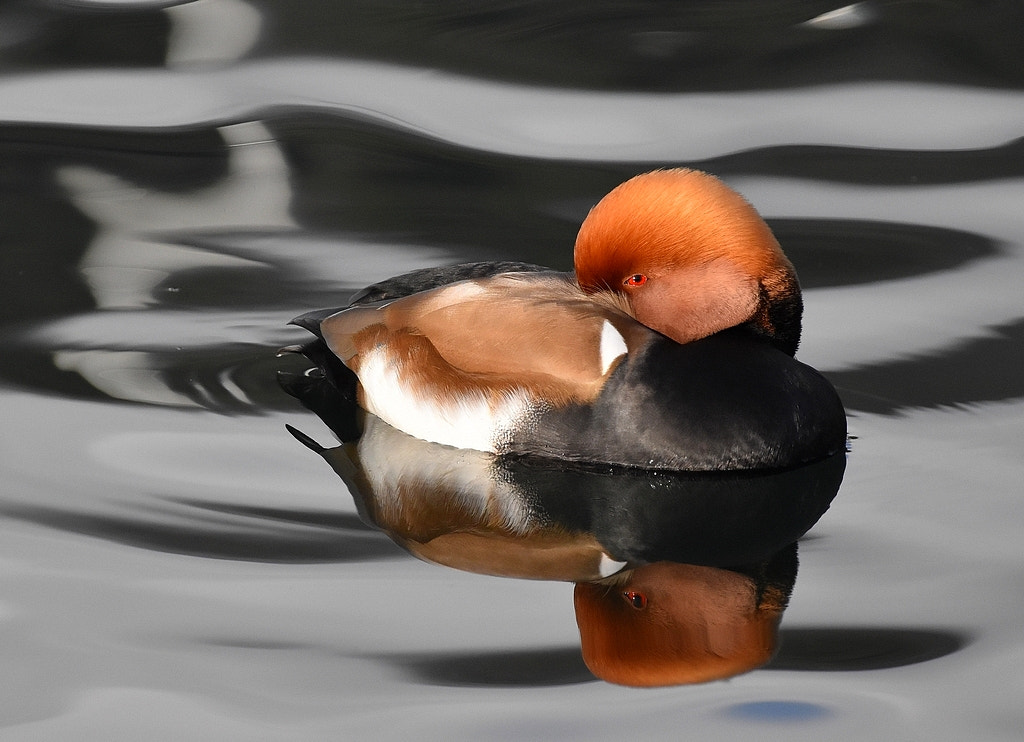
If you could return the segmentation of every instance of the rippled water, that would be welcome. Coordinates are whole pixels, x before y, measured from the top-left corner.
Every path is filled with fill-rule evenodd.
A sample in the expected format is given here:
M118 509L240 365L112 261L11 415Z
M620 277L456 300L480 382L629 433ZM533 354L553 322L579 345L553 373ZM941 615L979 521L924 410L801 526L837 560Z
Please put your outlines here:
M1021 10L1014 4L828 2L435 4L211 1L5 4L0 9L0 406L6 426L0 457L0 648L5 674L0 713L3 739L501 739L740 738L1019 739L1021 734L1024 429L1024 180ZM288 421L324 440L328 431L276 386L277 348L302 338L286 321L306 309L342 303L361 286L407 269L463 260L520 259L567 269L577 224L600 195L631 174L665 164L708 168L745 194L768 219L801 275L807 305L800 358L827 373L846 403L855 440L841 493L801 546L801 570L771 666L725 683L636 692L595 681L580 661L569 586L472 575L419 563L363 524L339 481L283 430Z

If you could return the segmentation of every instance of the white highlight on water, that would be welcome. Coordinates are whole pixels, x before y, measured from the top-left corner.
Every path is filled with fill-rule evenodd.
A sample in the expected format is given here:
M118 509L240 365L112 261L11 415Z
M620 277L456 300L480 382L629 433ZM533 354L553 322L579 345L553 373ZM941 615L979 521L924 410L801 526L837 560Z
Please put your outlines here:
M221 231L234 227L270 229L292 228L296 226L289 212L292 197L288 166L280 147L262 123L251 122L218 129L229 147L228 173L212 186L179 194L140 189L121 177L90 167L68 165L57 170L58 181L67 189L71 201L98 224L100 229L80 262L80 270L100 308L143 308L153 302L153 290L172 273L185 268L206 267L241 268L259 266L258 262L174 242L175 235L205 230Z
M164 11L173 23L168 41L167 64L172 67L230 62L241 58L250 51L259 39L262 28L263 15L250 3L239 0L208 0L168 6Z
M848 83L791 90L695 93L596 92L507 84L413 67L324 58L291 58L249 61L203 70L88 70L56 71L0 78L1 121L128 127L202 125L262 116L266 110L290 106L371 116L377 122L475 149L533 157L605 160L670 161L704 158L745 149L802 142L865 147L929 149L973 148L997 145L1018 136L1024 101L1016 92L937 84L898 82Z

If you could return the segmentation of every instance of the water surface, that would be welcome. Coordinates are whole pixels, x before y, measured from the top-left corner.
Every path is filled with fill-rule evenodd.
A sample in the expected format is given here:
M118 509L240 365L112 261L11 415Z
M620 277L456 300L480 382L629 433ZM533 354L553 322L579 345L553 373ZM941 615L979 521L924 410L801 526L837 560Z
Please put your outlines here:
M7 3L0 10L0 403L6 425L0 456L0 650L6 672L0 708L4 739L529 739L771 735L781 738L1019 739L1021 713L1022 505L1024 246L1020 10L1007 4L920 3L538 4L489 6L207 0L193 3ZM723 683L638 692L596 681L581 663L569 585L474 575L420 563L363 524L335 476L286 433L286 421L325 441L329 431L276 385L277 348L303 339L286 321L307 309L344 303L357 288L404 270L462 260L518 259L567 269L575 230L590 206L617 182L644 169L671 165L705 167L738 189L767 217L802 276L806 305L801 357L830 376L848 408L854 441L840 495L800 546L801 567L771 666Z

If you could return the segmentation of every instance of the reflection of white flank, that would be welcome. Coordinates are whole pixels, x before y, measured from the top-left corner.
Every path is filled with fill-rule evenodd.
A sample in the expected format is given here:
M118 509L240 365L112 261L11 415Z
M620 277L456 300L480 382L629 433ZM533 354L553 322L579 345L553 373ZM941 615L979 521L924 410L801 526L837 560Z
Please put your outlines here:
M510 533L527 533L533 521L530 506L515 487L494 476L494 456L480 451L438 447L408 436L375 417L367 415L365 429L357 445L363 471L369 479L377 507L382 510L383 522L401 523L400 512L416 492L447 492L457 496L466 513L473 513L483 521L495 516Z
M195 0L184 4L168 7L164 10L172 22L166 61L170 67L197 64L225 62L240 59L249 51L259 38L262 23L261 13L249 4L240 0Z
M290 197L287 164L279 147L262 124L255 122L224 127L220 130L229 147L228 172L216 185L182 194L161 192L137 187L121 178L90 167L68 166L58 170L58 180L69 192L72 202L99 225L98 233L80 262L81 271L100 308L140 307L152 302L152 290L172 272L188 268L241 267L258 265L253 261L176 244L159 238L159 234L232 229L276 229L295 226L288 212Z

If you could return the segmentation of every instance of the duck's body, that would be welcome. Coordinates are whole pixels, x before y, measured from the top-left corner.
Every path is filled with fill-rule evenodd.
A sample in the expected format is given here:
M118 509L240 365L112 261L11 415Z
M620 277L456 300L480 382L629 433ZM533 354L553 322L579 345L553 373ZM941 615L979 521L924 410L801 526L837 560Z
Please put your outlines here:
M845 413L833 388L820 374L791 357L799 338L800 296L794 272L762 221L740 197L712 177L690 171L663 171L630 180L597 205L582 227L576 248L576 275L551 272L523 264L473 264L410 274L362 291L348 309L307 314L294 322L313 331L358 379L357 396L360 405L395 427L424 440L496 453L670 470L724 470L781 468L819 459L841 450L845 442ZM701 219L685 214L695 200Z

